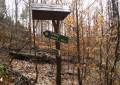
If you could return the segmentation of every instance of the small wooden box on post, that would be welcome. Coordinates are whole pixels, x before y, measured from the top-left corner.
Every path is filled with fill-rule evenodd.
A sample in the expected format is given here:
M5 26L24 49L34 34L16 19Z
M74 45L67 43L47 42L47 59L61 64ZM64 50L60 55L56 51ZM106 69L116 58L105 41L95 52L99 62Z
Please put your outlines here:
M37 3L33 3L31 4L32 8L32 16L33 20L64 20L70 12L70 10L68 6L57 5L53 5L41 4Z
M59 29L60 31L59 24L60 26L60 21L65 19L66 18L69 13L70 15L70 8L68 6L58 5L52 5L48 4L50 5L37 3L33 3L31 4L32 8L32 13L33 23L35 19L36 20L52 20L52 25L53 23L55 33L59 34L60 33ZM60 49L60 42L58 41L56 41L55 45L56 43L56 49L59 51L56 56L57 66L56 82L56 85L61 85L61 64ZM33 24L33 33L34 31L34 22ZM35 44L35 38L34 40L34 46Z

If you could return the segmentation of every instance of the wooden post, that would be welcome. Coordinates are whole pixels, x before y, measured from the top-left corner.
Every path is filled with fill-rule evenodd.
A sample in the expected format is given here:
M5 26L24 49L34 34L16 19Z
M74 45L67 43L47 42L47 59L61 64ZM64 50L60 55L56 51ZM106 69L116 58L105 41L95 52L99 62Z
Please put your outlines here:
M35 20L33 20L33 34L34 46L34 55L36 58L36 40L35 27ZM38 73L38 66L37 62L38 64L37 60L39 59L35 59L35 68L36 74L35 83L37 83L39 71Z
M56 80L56 85L61 85L61 63L60 50L60 42L57 41L55 42L56 48L58 51L57 55L56 56L57 69ZM52 20L52 25L53 23L55 33L60 33L60 31L59 27L60 21L58 20Z

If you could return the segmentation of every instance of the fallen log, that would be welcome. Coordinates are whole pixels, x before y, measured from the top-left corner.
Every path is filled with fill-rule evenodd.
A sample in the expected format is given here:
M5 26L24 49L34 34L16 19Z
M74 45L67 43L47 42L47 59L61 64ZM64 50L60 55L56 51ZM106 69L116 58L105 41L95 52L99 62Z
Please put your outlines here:
M26 53L22 52L18 52L10 51L9 53L10 57L12 60L9 62L11 63L13 59L23 60L30 62L28 61L32 62L37 63L44 63L55 64L56 62L56 58L50 55L48 55L45 53L37 54L36 56L33 54Z
M37 59L38 58L39 60L40 56L41 55L37 55L30 53L32 54L29 53L21 52L9 51L9 56L10 54L12 58L16 58L22 60L26 60L27 59L28 60L33 59Z

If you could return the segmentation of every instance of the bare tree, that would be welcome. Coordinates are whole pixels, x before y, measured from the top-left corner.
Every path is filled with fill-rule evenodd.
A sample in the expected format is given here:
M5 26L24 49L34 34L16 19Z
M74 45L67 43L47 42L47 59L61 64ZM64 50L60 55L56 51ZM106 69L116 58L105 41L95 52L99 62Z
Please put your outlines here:
M114 55L115 59L113 63L113 65L110 71L110 80L109 85L113 85L113 74L115 70L117 62L119 61L119 59L120 53L119 55L120 47L120 22L119 13L118 0L111 0L112 4L112 9L113 7L112 11L113 9L113 27L114 25L117 31L117 42L116 40L117 44L116 42L115 53L115 57Z
M78 63L80 66L80 58L81 60L80 55L80 32L78 20L78 2L76 0L76 20L77 32L76 31L77 35L77 51ZM81 85L82 85L82 81L81 76L80 68L77 68L78 74L78 84Z
M0 0L0 19L3 19L6 13L6 9L5 0Z
M19 1L17 0L15 0L15 27L16 31L15 34L17 38L17 34L18 30L17 32L18 28L18 5ZM17 39L16 37L16 39L16 50L18 46Z

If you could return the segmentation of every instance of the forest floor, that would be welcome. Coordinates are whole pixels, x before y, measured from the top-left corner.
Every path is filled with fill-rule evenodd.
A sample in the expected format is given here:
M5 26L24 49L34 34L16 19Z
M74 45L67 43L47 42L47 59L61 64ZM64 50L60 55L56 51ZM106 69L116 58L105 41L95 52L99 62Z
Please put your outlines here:
M52 55L48 53L42 52L40 53L41 57L40 60L37 61L37 63L33 60L35 59L28 59L30 60L24 59L18 59L14 58L11 63L11 66L10 63L11 57L10 57L8 52L2 51L0 51L0 65L2 62L3 66L4 64L10 67L13 71L17 71L20 75L16 76L16 74L12 75L11 80L12 78L11 84L9 83L8 85L56 85L56 62L55 55ZM102 85L100 84L105 82L104 81L104 79L102 79L103 82L101 82L98 61L94 59L89 60L88 59L87 64L78 65L72 62L71 60L73 60L75 56L69 56L69 62L67 56L62 56L62 85L78 85L77 76L77 68L83 69L81 70L85 72L83 75L83 81L84 85ZM36 64L37 64L38 76L37 83L34 83L34 82L36 78ZM103 66L101 74L101 77L104 78L104 66ZM0 85L4 85L5 84L1 84L0 82ZM120 84L116 84L114 85L118 85ZM22 74L22 78L21 76ZM16 83L18 84L15 84Z
M0 54L0 62L3 62L4 64L9 66L10 65L10 66L13 70L18 72L30 81L28 82L31 82L31 85L33 84L35 83L33 83L36 78L36 72L35 67L36 65L34 61L32 60L25 60L13 59L11 63L11 65L9 63L11 59L11 58L7 52L1 51ZM56 66L55 59L52 60L54 61L50 62L48 61L50 60L45 60L43 57L43 60L37 63L37 67L39 68L37 68L39 73L38 74L38 79L37 84L34 85L56 85ZM66 60L63 62L61 63L65 65L62 65L62 82L63 84L61 85L72 85L73 81L76 80L78 79L74 79L73 75L74 75L75 77L75 73L73 74L74 70L74 68L73 64L69 63L69 66L68 64ZM16 83L14 82L19 80L16 80L20 78L18 78L14 81L10 83L12 84L10 85L15 85L12 83ZM50 56L52 56L54 58L56 57L54 55L50 55L46 53L45 55ZM19 83L19 85L23 85L21 84ZM26 85L30 85L28 84L26 83ZM69 72L68 70L69 68ZM13 76L15 76L14 74Z

